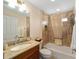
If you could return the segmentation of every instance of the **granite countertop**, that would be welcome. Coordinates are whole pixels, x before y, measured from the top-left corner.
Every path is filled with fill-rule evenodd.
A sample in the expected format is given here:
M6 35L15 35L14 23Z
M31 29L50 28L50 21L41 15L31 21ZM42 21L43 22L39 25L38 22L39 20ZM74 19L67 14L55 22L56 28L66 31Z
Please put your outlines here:
M4 51L3 50L3 55L4 57L2 58L7 59L11 59L16 56L34 47L36 47L34 46L41 44L39 42L32 40L28 41L27 41L20 44L20 45L23 44L29 44L27 43L32 44L30 46L26 47L23 49L16 51L11 51L11 48L15 47L16 45L10 47ZM18 43L17 47L19 45Z

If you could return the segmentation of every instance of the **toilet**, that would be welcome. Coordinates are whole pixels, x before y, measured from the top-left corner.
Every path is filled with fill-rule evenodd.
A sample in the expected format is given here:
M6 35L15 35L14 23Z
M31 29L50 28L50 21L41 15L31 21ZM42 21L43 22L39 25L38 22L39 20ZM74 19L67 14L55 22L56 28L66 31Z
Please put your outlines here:
M51 56L52 56L52 52L49 50L45 48L41 48L42 46L42 40L40 43L40 56L41 58L39 59L52 59Z
M51 59L51 56L52 54L50 50L44 48L40 50L40 53L42 58L40 59Z

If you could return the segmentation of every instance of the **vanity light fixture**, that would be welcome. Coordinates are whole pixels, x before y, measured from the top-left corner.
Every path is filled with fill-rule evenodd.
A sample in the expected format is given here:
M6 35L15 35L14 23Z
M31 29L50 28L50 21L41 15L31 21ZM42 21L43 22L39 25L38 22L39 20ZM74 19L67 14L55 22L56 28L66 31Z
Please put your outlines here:
M68 18L64 18L60 21L65 22L69 21L68 20Z
M3 0L7 2L9 7L14 8L19 8L17 9L21 12L26 12L27 14L26 6L27 5L25 5L23 0Z

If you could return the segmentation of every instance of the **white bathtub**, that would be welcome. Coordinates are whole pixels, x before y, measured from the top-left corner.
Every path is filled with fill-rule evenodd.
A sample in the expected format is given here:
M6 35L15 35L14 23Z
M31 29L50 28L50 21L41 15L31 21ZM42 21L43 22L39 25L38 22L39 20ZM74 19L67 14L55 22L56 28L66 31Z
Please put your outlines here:
M52 59L76 59L75 53L72 54L72 49L68 47L64 46L58 46L54 44L50 43L47 44L43 47L46 48L52 51Z

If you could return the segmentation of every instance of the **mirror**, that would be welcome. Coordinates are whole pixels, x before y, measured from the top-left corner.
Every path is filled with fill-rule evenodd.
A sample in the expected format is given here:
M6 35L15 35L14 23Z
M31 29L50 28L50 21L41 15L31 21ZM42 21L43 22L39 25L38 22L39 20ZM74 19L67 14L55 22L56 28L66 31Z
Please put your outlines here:
M18 38L16 37L22 37L26 39L26 37L29 37L30 35L30 14L25 12L24 10L24 12L20 12L17 8L13 8L9 7L4 1L3 8L3 35L4 37L3 38L4 42L10 41L14 41Z

